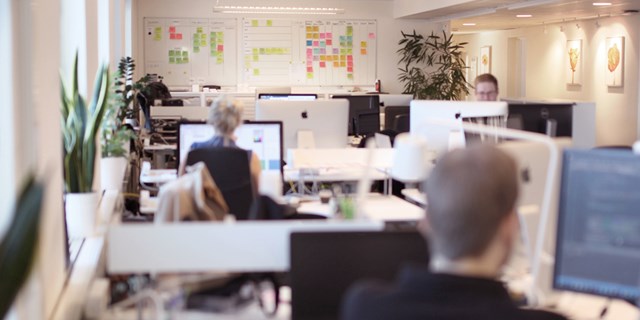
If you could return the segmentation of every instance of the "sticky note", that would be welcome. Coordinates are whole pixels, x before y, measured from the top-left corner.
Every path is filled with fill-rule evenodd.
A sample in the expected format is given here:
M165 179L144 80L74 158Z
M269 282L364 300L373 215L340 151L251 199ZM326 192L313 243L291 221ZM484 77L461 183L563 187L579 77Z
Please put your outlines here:
M347 77L349 80L353 80L354 76L353 78L353 74L347 74Z
M340 49L340 54L342 55L346 55L347 52L346 49L342 48L344 49Z
M352 47L353 46L353 42L350 40L348 40L346 46L348 47Z
M273 25L273 21L271 20L267 20L266 23L267 26L270 27Z
M368 38L371 39L375 39L376 37L375 33L371 32L368 34Z
M197 27L197 33L202 33L203 32L203 28L201 27Z
M314 42L313 40L313 46L317 47L318 45L319 47L319 41L315 40Z
M339 38L339 41L342 42L346 42L346 36L341 35Z
M253 55L253 61L255 62L259 61L259 56L257 55Z
M154 32L157 33L161 33L162 31L162 27L155 27Z
M313 28L313 32L319 32L319 26L314 26Z
M200 35L200 39L202 39L206 40L206 34L202 33Z
M366 55L367 53L367 49L366 48L362 48L360 53L362 54L360 55Z
M333 54L335 55L339 54L339 48L333 48L332 51Z
M223 38L223 32L217 32L217 37L219 38Z
M260 74L260 70L258 69L253 69L253 75L255 76L259 76Z
M170 26L169 29L169 33L175 33L176 31L176 30L175 26Z
M326 45L331 46L332 44L332 40L331 39L327 39L326 41Z
M348 50L347 48L347 54L349 55L353 54L353 49L349 48Z
M259 53L258 48L253 48L252 51L253 54L255 55Z
M319 39L319 34L317 33L313 33L313 39Z
M330 55L327 55L326 57L326 61L332 61L333 59L334 58Z
M307 79L313 79L314 78L313 73L307 73Z
M313 72L313 67L307 67L307 72Z
M367 42L365 41L361 41L361 47L362 47L366 48L367 46Z
M333 65L335 69L336 68L340 67L340 63L338 61L334 61Z
M198 47L194 47L193 50L194 53L199 53L200 52L200 48Z
M340 55L340 59L341 61L345 61L346 59L346 55Z
M183 57L182 61L184 62L182 63L188 63L189 62L189 58L187 57Z
M347 66L349 67L353 67L353 61L347 61Z
M326 55L326 48L320 48L320 54L324 55L325 53Z
M314 56L313 59L315 61L319 61L319 56Z
M218 52L213 50L210 52L210 54L211 56L216 57L218 56Z
M307 66L312 66L313 64L313 59L312 57L310 58L306 61Z
M313 27L311 26L306 26L306 32L308 33L313 32Z
M259 53L262 55L266 54L265 49L266 48L259 48Z
M254 27L258 27L258 20L252 20L251 22L251 26Z
M176 40L182 40L182 34L181 33L177 33L176 36Z
M162 40L162 38L161 34L155 34L153 38L154 41L158 41Z
M176 38L176 34L175 33L171 33L170 35L170 39L173 40L177 39Z
M340 67L346 67L346 61L341 61L340 63Z
M325 55L321 55L320 57L320 61L326 61L326 56Z
M350 68L348 65L347 70L347 72L353 72L353 67L351 66Z
M326 63L325 61L321 61L319 65L320 68L326 68Z
M326 47L326 45L325 41L320 41L319 44L320 47L322 48Z
M217 64L222 64L224 61L224 57L225 56L219 55L217 59Z
M223 51L224 47L223 45L219 44L217 47L217 51Z
M203 47L207 45L206 43L207 42L203 40L203 41L200 42L200 46L204 46Z
M306 36L307 39L313 39L313 34L311 33L307 33Z
M334 61L338 61L339 59L339 55L333 55L333 59Z
M188 55L188 51L182 51L182 55L183 57L187 57Z
M313 44L313 40L307 40L306 43L307 46L312 46Z
M171 64L175 64L175 57L170 57L169 60L170 65Z
M325 39L326 35L325 33L320 33L319 37L321 38L319 39Z
M173 50L169 50L169 56L171 57L175 55L175 51Z
M307 55L312 55L313 53L313 49L311 48L307 48Z
M177 64L181 64L182 62L182 58L180 57L176 57L175 59L175 63Z
M270 48L265 48L265 54L270 55L272 54L272 49Z
M353 56L351 55L347 55L347 61L353 61Z
M332 38L332 33L328 32L327 31L326 36L327 39Z

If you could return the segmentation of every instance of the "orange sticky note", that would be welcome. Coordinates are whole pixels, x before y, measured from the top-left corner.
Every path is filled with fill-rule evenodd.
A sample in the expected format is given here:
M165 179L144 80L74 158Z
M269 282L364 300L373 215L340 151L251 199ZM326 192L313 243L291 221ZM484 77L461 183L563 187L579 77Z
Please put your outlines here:
M366 48L362 48L361 51L361 55L366 55L367 53L367 52Z
M340 63L338 61L334 61L333 66L336 68L340 67Z

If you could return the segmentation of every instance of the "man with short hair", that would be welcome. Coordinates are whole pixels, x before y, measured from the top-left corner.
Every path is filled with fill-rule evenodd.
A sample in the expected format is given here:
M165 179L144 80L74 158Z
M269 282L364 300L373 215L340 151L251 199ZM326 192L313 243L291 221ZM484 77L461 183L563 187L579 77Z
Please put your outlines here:
M498 86L498 81L496 77L488 73L477 76L474 82L475 92L475 96L477 101L496 101L499 93Z
M514 209L518 193L517 168L515 161L503 151L489 145L478 145L465 149L454 150L439 160L426 182L428 206L425 226L422 230L428 241L431 257L429 269L412 266L404 267L393 285L377 282L365 282L352 287L345 296L342 313L343 320L369 319L440 319L460 319L558 320L566 319L559 315L539 310L521 309L515 306L503 284L495 280L509 257L518 236L518 219Z

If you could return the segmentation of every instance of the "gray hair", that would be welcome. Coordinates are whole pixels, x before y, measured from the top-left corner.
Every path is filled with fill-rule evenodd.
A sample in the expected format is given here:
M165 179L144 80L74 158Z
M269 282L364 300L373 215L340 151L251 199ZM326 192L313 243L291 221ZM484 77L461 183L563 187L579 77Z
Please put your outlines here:
M453 260L465 257L476 257L482 254L490 244L502 221L512 213L518 196L517 166L514 160L504 152L494 147L486 145L479 145L464 149L454 150L440 159L426 182L426 190L428 201L427 215L430 227L428 238L432 252Z
M217 134L228 136L232 135L235 130L241 123L243 109L239 101L229 99L225 96L222 96L214 101L210 108L207 122L213 126Z

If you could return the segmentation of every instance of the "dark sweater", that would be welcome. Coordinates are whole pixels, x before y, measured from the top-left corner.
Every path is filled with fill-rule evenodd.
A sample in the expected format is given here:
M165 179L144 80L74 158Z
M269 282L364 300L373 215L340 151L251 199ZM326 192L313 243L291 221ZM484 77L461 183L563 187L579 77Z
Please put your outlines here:
M363 282L351 288L344 297L341 316L342 320L409 319L416 319L427 320L433 319L444 320L450 319L463 320L479 320L483 319L502 320L532 320L536 319L545 320L564 320L564 317L553 313L539 310L521 309L515 306L502 283L489 279L466 277L447 274L435 274L425 268L405 267L401 272L395 284L386 284L378 282Z

